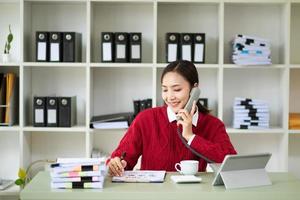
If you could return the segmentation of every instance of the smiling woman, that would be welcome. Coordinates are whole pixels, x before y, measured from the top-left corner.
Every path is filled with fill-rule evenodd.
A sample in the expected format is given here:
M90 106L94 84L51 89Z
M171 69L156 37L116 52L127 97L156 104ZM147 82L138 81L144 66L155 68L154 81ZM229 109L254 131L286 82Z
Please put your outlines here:
M158 170L175 171L175 164L183 160L199 160L199 171L205 171L207 164L205 160L194 155L185 145L188 145L197 152L210 160L220 163L227 154L237 154L229 139L223 122L208 113L210 112L199 103L194 102L190 113L184 108L189 99L192 88L197 87L199 83L197 69L191 62L182 60L170 63L164 70L161 77L162 91L162 95L165 105L161 107L151 108L139 113L120 142L118 148L111 154L111 159L108 163L110 175L121 176L125 169L129 170L133 169L139 157L142 156L141 165L141 170ZM177 134L178 127L183 137L186 140L184 144ZM126 152L126 158L120 159L123 152ZM182 119L176 121L177 116Z

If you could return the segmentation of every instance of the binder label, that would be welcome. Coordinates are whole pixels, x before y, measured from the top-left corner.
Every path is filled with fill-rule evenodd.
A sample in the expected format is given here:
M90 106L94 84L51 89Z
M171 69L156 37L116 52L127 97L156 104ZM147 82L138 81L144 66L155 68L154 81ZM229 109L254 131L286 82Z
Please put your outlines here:
M117 58L120 59L125 59L126 57L125 58L126 54L125 56L126 49L126 45L120 44L119 44L116 46L117 50Z
M46 42L38 42L38 60L46 60Z
M54 109L48 109L48 117L47 115L48 119L47 118L48 122L49 123L57 123L56 120L57 116L56 118L56 110Z
M140 59L140 45L131 45L131 54L132 52L131 57L133 59Z
M182 59L185 60L191 61L192 60L191 57L191 45L182 45Z
M109 43L106 42L102 44L103 46L103 53L102 51L103 55L103 60L106 61L112 61L112 53L111 55L112 49L112 45L113 44Z
M203 56L204 44L195 44L195 52L194 61L199 62L203 62Z
M44 110L42 109L35 109L35 123L44 123Z
M177 59L177 44L168 44L168 62L176 61Z
M59 61L59 43L51 43L50 50L51 54L49 55L51 56L50 59L52 61Z

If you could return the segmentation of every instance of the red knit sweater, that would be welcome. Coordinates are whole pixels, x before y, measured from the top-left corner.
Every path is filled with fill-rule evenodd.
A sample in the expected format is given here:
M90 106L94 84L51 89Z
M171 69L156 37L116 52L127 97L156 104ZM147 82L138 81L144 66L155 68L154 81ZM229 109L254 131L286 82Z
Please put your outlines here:
M142 155L141 166L141 170L158 170L175 171L175 163L179 162L182 160L199 160L199 171L205 171L207 165L206 161L197 157L188 149L184 145L177 134L177 128L176 121L169 123L167 112L167 106L148 109L142 112L137 116L120 142L116 150L113 152L111 157L120 156L122 152L126 152L126 157L127 165L126 170L131 170L135 165L140 155ZM208 158L216 162L222 162L226 154L236 154L234 147L233 147L227 134L223 123L217 118L209 114L204 114L200 113L198 119L197 126L192 128L194 134L196 135L191 143L191 147Z

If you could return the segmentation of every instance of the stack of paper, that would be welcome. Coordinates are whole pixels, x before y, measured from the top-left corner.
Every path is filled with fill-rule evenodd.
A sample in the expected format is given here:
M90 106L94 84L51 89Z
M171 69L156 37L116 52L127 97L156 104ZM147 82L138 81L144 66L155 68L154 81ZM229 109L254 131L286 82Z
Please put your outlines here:
M272 64L271 61L271 53L270 44L269 40L252 36L240 35L236 35L236 36L233 42L233 53L232 57L233 63L237 64L238 65L268 65Z
M243 129L260 129L269 128L269 107L267 102L262 100L245 98L236 97L234 101L233 112L233 126L234 128Z
M62 159L57 159L57 163L51 165L51 187L57 189L88 188L103 188L104 179L107 171L104 158L60 158Z

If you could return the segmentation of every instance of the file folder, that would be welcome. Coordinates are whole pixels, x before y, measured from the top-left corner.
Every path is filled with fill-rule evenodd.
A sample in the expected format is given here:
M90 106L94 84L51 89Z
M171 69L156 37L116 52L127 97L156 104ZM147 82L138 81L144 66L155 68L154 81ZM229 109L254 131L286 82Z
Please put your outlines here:
M59 114L58 121L58 126L61 127L70 127L75 125L76 121L76 97L74 96L72 97L59 97L58 100L58 116Z
M181 59L183 60L187 60L192 62L193 60L193 34L187 33L182 33L180 39L181 55Z
M6 83L7 75L2 73L0 75L0 106L1 104L0 111L0 123L4 123L5 119L6 105Z
M203 33L198 33L194 34L194 63L205 63L205 34Z
M138 63L142 62L141 61L142 45L142 33L129 33L130 49L129 58L129 62Z
M52 62L62 62L62 33L58 32L51 32L49 33L50 39L49 38L50 48L50 57L49 61Z
M199 97L198 102L206 108L208 108L208 99L206 98L200 98Z
M57 97L47 97L46 110L47 108L46 114L47 112L47 127L57 127L58 125L58 108Z
M114 33L110 32L102 32L101 39L102 37L101 52L102 52L101 57L102 62L114 62Z
M63 35L63 62L81 62L81 35L80 33L70 32L64 32Z
M124 32L119 32L115 33L115 62L124 62L122 63L128 62L128 34Z
M33 101L33 126L36 127L45 127L46 125L46 120L47 116L46 111L46 97L43 97L35 96Z
M179 37L180 37L179 33L166 33L166 61L169 63L175 61L179 58Z
M136 117L140 110L140 100L135 100L133 101L134 111L133 116Z
M38 32L40 31L36 32L36 61L39 62L45 62L49 61L49 33L47 32Z
M4 125L12 126L14 124L18 121L18 97L18 79L15 73L7 73L6 76L7 76L6 83L6 107L5 116Z

